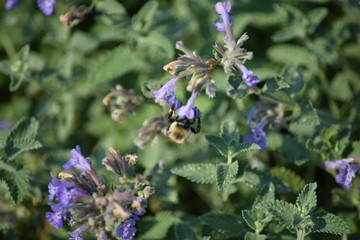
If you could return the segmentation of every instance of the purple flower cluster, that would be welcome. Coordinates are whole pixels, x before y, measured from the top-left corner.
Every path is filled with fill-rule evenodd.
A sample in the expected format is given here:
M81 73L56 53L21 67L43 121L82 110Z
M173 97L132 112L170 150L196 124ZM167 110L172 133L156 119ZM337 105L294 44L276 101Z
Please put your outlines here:
M105 165L119 175L121 183L115 188L106 188L102 180L98 175L91 161L83 156L79 146L70 151L70 159L63 165L63 169L75 169L75 173L69 173L61 172L58 179L51 173L51 180L48 185L49 193L48 200L58 202L49 204L52 211L46 212L46 219L56 228L60 228L66 220L70 226L78 223L82 226L68 233L70 237L69 240L82 240L82 235L84 231L89 230L95 233L99 239L107 239L112 237L111 232L111 228L120 218L122 223L118 227L117 232L118 236L127 239L132 238L136 233L135 223L139 220L139 216L145 214L147 205L147 199L154 191L153 187L146 186L146 183L138 179L131 180L129 175L130 169L137 161L136 155L129 155L121 156L119 152L111 148L108 156L102 161Z
M352 179L355 178L355 174L360 168L360 163L351 163L356 159L352 158L346 158L348 159L344 159L333 161L325 161L325 167L331 169L336 169L339 171L338 172L335 176L335 181L339 184L343 185L345 188L350 189L352 185Z
M254 143L260 146L260 150L261 152L264 148L266 144L266 140L265 135L266 137L266 133L263 129L268 117L264 117L258 124L254 126L250 126L250 125L254 118L256 114L256 109L257 108L253 107L248 116L247 123L248 124L250 128L252 133L245 134L244 137L243 141L245 142L249 142Z
M216 41L214 48L220 53L222 57L221 62L224 67L224 71L227 73L233 72L233 69L236 68L242 72L242 78L245 83L249 88L253 86L260 81L258 77L253 76L253 71L247 69L244 65L245 60L251 60L253 56L253 52L247 52L246 49L242 48L243 43L249 38L247 34L243 34L236 43L233 32L233 18L229 15L231 10L231 4L228 0L224 2L218 2L215 6L216 11L219 15L220 19L219 21L215 22L215 26L220 33L225 33L224 45Z
M47 16L52 14L54 9L54 6L56 2L56 0L37 0L37 4L39 9ZM5 5L5 9L8 11L12 10L20 1L18 0L7 0L6 4Z

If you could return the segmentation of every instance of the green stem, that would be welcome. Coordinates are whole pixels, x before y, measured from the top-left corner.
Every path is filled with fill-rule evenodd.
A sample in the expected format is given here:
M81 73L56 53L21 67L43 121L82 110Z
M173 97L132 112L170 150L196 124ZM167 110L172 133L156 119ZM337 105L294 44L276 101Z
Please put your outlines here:
M232 162L232 154L228 153L227 156L227 163L229 166Z
M297 233L297 240L304 240L306 235L305 229L302 228L298 230Z

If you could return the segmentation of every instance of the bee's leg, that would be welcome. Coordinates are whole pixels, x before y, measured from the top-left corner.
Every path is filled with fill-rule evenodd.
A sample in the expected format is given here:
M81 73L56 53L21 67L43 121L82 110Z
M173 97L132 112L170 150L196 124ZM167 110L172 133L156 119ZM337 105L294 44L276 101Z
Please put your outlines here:
M197 118L198 122L197 123L196 129L192 127L189 129L195 134L196 134L200 132L201 126L200 118ZM195 122L194 120L193 124Z

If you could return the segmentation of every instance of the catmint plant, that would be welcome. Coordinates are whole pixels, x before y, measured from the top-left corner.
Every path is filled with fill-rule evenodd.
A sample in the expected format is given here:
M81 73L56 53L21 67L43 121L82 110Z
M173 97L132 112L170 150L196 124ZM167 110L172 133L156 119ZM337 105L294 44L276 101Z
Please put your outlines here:
M335 181L339 184L343 185L346 189L350 189L352 185L352 179L356 177L355 175L357 171L359 171L360 167L360 163L355 163L357 162L356 158L345 158L347 159L342 159L334 161L325 161L325 167L331 169L336 169L339 171L338 172L335 176Z
M61 228L66 221L70 226L80 225L77 229L68 233L71 239L83 239L82 234L86 231L92 232L100 239L116 239L112 234L113 229L116 228L117 236L126 239L130 239L134 237L136 233L136 223L146 212L147 202L147 198L154 193L154 188L148 186L146 180L140 177L133 178L133 166L138 160L136 155L126 155L122 156L119 151L109 148L109 153L102 161L106 168L119 176L119 182L111 187L106 185L95 169L90 159L83 156L79 146L70 151L70 159L61 167L66 170L74 169L76 171L70 172L59 172L59 179L51 172L51 180L48 186L49 192L48 200L55 201L50 203L51 211L46 213L46 217L51 224L56 228Z

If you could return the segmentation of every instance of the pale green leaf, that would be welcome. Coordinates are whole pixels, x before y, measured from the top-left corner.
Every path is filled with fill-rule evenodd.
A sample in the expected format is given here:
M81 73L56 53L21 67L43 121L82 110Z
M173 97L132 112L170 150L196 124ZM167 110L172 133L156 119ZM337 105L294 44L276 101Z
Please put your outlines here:
M198 239L194 232L188 224L184 223L176 223L174 226L175 233L176 239L177 240L196 240Z
M348 225L339 217L333 214L324 212L319 212L321 213L316 213L312 214L311 218L312 222L311 230L314 232L319 232L335 234L337 235L350 234L350 231Z
M299 213L303 216L305 216L312 212L316 207L317 205L317 199L316 192L317 184L315 183L311 183L306 185L298 196L296 202L296 204L298 208Z
M158 212L155 216L151 216L142 217L141 222L140 220L137 224L138 234L142 236L142 238L147 239L163 239L166 235L171 226L175 223L176 219L172 213L168 211Z
M140 57L132 50L125 46L119 46L110 51L107 52L104 56L100 57L92 63L90 64L88 78L89 83L93 84L107 82L124 75L130 72L142 69L144 66L144 64Z
M239 141L239 133L238 128L235 121L230 120L226 120L222 122L220 129L220 135L229 146L232 143L230 142L238 143Z
M208 163L194 163L192 164L187 164L180 167L178 167L171 169L172 173L185 178L193 182L205 184L208 184L215 183L216 179L216 167L214 164Z
M305 185L305 181L299 176L294 172L282 166L276 166L278 167L274 167L270 170L272 174L278 177L295 193L297 193L301 191Z
M24 195L26 192L28 188L29 177L29 173L27 169L23 168L9 172L4 170L0 170L0 179L4 181L6 184L10 193L10 195L12 199L16 204L20 203L23 199Z
M15 139L28 138L35 138L38 130L39 124L39 122L34 118L24 118L20 120L19 120L16 124L11 130L7 138L7 141L11 141Z
M212 228L217 230L227 235L232 236L239 236L243 235L244 228L244 224L241 217L236 215L225 214L217 213L208 213L204 215L199 218L206 224Z
M122 4L115 0L101 0L96 3L96 10L105 14L126 14L126 10Z
M314 67L316 63L316 58L314 54L309 51L305 48L300 46L287 44L279 44L271 47L267 50L267 54L270 59L276 62L281 63L286 65L290 63L305 66L310 66Z
M153 23L156 12L158 9L159 5L157 1L152 0L147 2L146 2L139 11L132 19L132 24L135 31L148 31L150 27Z
M328 13L328 9L324 7L320 7L320 8L311 9L307 14L307 18L309 22L309 25L307 30L308 32L308 34L312 34L316 29L321 21L325 18Z
M206 135L205 137L209 144L210 144L216 148L223 156L227 157L227 151L228 147L224 139L219 136L215 135Z
M17 54L11 61L10 72L10 78L11 82L9 87L10 91L14 91L18 89L23 81L29 77L29 55L30 49L29 45L25 45Z
M302 220L298 213L297 214L297 209L295 205L280 200L276 200L274 201L270 201L264 202L258 205L265 209L269 211L280 223L290 228L294 229L297 224L299 224Z
M251 186L258 188L263 188L267 186L271 183L273 184L277 192L288 192L289 190L287 186L282 182L282 180L277 177L270 174L271 173L261 171L256 169L252 169L246 168L242 177L243 181Z
M286 105L293 106L296 104L294 100L285 92L281 90L278 90L280 91L264 93L263 97L273 101L281 103Z
M4 148L4 150L6 154L8 159L11 160L15 159L18 155L24 152L42 147L41 143L34 139L26 138L21 138L19 139L15 139L12 141L7 142Z
M224 163L222 163L218 164L216 170L216 183L219 190L223 190L229 185L236 175L238 171L238 162L236 161L229 165Z
M266 240L267 236L266 238L266 235L260 234L259 235L251 232L247 232L245 236L244 240Z

